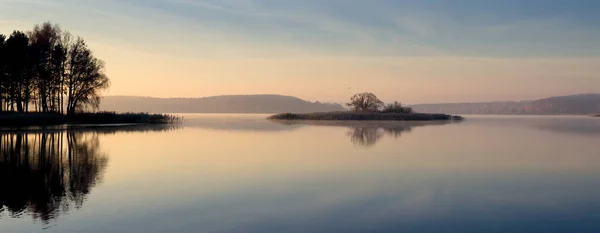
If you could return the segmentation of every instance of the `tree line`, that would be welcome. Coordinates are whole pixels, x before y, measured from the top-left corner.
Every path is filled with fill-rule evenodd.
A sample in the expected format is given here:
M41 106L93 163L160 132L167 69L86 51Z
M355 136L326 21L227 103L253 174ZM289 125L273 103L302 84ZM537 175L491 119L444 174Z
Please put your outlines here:
M100 91L109 87L109 80L105 73L104 62L96 58L82 37L75 37L69 32L48 22L39 25L35 25L33 29L27 32L15 30L8 37L0 33L0 111L25 112L53 112L67 114L71 114L98 107L100 99Z

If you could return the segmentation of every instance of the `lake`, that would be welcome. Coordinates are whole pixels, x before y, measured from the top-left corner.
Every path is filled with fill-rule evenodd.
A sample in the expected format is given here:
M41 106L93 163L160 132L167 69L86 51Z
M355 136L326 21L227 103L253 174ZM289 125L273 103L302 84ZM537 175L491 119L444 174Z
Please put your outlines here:
M265 120L266 115L199 115L187 114L185 124L173 126L56 127L51 129L0 130L0 232L98 232L222 232L281 233L308 232L443 232L447 233L492 232L578 232L600 232L600 118L565 116L470 116L462 123L319 122L274 122Z

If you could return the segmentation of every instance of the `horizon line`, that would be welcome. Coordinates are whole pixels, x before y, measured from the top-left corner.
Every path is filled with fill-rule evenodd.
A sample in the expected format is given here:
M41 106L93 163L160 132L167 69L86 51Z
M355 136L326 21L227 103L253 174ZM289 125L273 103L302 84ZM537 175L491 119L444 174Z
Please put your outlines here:
M279 94L224 94L222 95L207 96L197 97L164 97L148 96L126 95L109 95L103 96L100 98L111 97L135 97L139 98L162 99L199 99L216 97L239 96L274 96L291 97L299 99L305 101L310 102L331 103L342 104L344 103L336 102L312 101L295 96L291 95ZM548 96L535 99L520 100L514 101L507 100L485 101L479 102L475 101L455 102L440 102L424 103L408 104L411 105L416 105L439 104L456 104L479 103L495 103L508 102L515 103L522 102L535 101L539 100L560 97L576 96L589 95L600 95L600 93L578 93L576 94Z

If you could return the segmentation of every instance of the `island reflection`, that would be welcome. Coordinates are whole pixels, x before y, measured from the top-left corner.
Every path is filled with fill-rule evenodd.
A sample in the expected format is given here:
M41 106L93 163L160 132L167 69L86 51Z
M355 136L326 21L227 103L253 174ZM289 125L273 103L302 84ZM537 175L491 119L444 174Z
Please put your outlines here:
M82 207L92 188L101 182L103 174L108 163L108 155L101 150L99 136L103 134L111 134L121 132L139 132L172 130L177 126L139 126L122 126L104 127L96 126L74 127L63 126L54 128L38 129L31 128L24 130L0 132L0 216L7 212L10 217L19 218L26 214L30 215L35 219L47 223L62 213L66 213L73 209L78 209Z
M346 134L354 145L361 147L372 147L376 145L378 141L386 135L394 139L399 139L402 134L411 132L414 128L435 125L443 125L455 123L456 124L460 122L445 121L409 122L387 121L312 121L290 120L282 120L284 121L277 120L278 123L288 125L326 126L333 127L345 127L349 129Z

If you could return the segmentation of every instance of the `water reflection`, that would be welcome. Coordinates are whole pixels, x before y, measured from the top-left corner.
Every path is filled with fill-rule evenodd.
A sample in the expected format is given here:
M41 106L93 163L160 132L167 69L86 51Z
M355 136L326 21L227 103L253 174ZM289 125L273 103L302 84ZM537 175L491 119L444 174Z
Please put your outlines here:
M131 132L161 132L174 130L183 128L183 125L179 124L159 124L155 125L151 124L122 124L100 125L88 124L90 125L63 125L39 127L8 128L4 127L0 127L0 133L38 133L43 132L47 133L54 132L59 132L67 130L73 132L75 131L80 132L88 132L104 134L126 133Z
M163 131L173 129L178 126L135 126L119 126L103 127L97 126L59 127L43 129L29 129L7 132L0 132L0 216L7 212L10 217L18 218L25 214L29 214L35 219L46 223L62 214L81 207L94 186L101 182L103 173L108 163L108 156L100 148L99 135L126 132Z
M0 211L8 211L12 217L17 217L26 212L31 213L34 219L40 219L45 222L57 216L59 212L81 207L87 195L95 184L101 179L101 175L108 162L107 156L99 150L98 134L87 134L80 132L68 132L32 133L12 133L0 135L0 183L1 187L0 196Z
M582 119L578 121L554 120L539 121L531 125L538 129L549 131L555 133L564 133L581 135L586 136L600 136L600 121L597 119L590 118L592 119Z
M251 132L251 131L270 132L278 132L295 130L301 127L301 125L283 124L274 124L273 122L265 120L266 117L257 116L245 118L241 117L237 118L231 117L215 116L209 115L203 116L188 116L185 120L185 126L192 128L199 128L213 130L240 131Z
M574 135L595 137L600 136L600 119L587 116L469 116L467 118L470 124L474 124L486 126L490 125L512 127L526 127L546 131L553 133L568 134Z
M281 124L288 125L307 125L322 126L345 127L349 129L347 133L346 133L352 143L357 146L362 147L371 147L377 144L378 141L386 135L398 140L402 134L411 132L413 128L434 125L444 125L458 122L444 121L420 122L409 122L387 121L274 121Z
M352 143L359 146L368 147L375 145L377 142L379 140L384 136L384 132L378 128L368 127L353 127L347 134L351 139Z
M53 172L60 182L26 181L21 183L44 190L53 183L64 183L57 195L71 210L68 217L62 214L48 224L31 220L34 199L49 206L52 200L30 197L22 198L26 210L16 212L22 219L10 219L11 210L4 204L4 219L0 219L0 232L90 232L287 232L569 232L600 232L600 188L600 145L596 138L531 128L536 119L526 121L516 117L506 119L470 118L459 125L431 126L448 123L440 122L414 123L392 122L291 122L290 126L268 121L261 117L243 117L238 123L233 117L204 121L202 116L178 132L97 134L97 132L119 132L118 128L53 129L52 133L63 132L65 145L67 132L78 132L91 141L98 137L99 149L94 161L107 156L102 151L108 152L108 165L98 165L98 171L84 179L88 189L80 204L83 208L76 211L75 204L65 192L84 192L71 190L68 166L63 173ZM13 161L2 166L0 193L3 204L8 194L5 188L19 165ZM10 134L16 142L17 135L29 134L30 148L35 134L46 133L38 130ZM32 196L33 191L16 193L19 187L16 182L10 188L12 196ZM568 117L562 125L585 127L579 120ZM32 175L38 169L31 165L22 170ZM13 142L2 146L2 151L10 150L17 144ZM87 174L84 168L76 172Z

